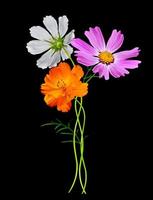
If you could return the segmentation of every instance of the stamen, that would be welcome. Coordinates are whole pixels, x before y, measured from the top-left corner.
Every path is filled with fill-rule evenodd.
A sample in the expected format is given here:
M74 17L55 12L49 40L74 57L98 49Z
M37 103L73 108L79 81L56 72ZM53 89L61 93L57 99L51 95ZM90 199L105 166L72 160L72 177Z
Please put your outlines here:
M109 64L114 62L114 58L112 54L113 53L111 53L107 51L103 51L105 52L100 52L100 54L98 56L100 60L103 64L109 65Z
M65 83L62 79L60 80L58 80L57 85L58 88L64 88L66 84Z
M57 51L62 49L64 45L63 44L63 39L59 37L58 39L53 39L55 40L51 41L51 49L55 49L53 50Z

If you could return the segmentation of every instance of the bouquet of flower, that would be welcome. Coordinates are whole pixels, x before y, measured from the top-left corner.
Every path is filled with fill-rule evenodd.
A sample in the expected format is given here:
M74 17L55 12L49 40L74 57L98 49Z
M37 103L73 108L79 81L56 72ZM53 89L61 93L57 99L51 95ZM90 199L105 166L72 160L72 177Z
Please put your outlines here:
M84 135L86 120L86 113L83 104L83 98L88 92L88 83L94 78L103 78L109 81L110 75L116 78L129 74L128 69L133 69L137 68L141 61L134 59L130 59L138 56L140 51L138 47L126 51L116 52L122 45L124 40L124 36L121 31L113 30L109 39L106 44L101 28L97 26L86 31L84 33L89 41L88 43L79 38L75 38L74 30L66 34L68 27L68 18L65 16L58 17L58 23L53 16L47 16L43 19L43 23L46 29L40 26L33 26L30 30L30 35L36 39L27 43L27 48L28 52L34 55L46 52L37 61L37 66L43 69L50 68L44 79L44 82L41 86L41 92L44 96L45 103L50 107L57 107L57 110L63 112L67 112L71 109L73 99L74 101L74 109L76 118L74 127L71 127L70 123L64 124L60 119L43 125L53 125L57 133L65 135L71 135L73 140L68 140L63 142L71 142L73 145L75 164L75 172L73 180L68 192L71 192L75 184L78 176L82 190L82 193L86 194L87 178L87 172L86 163L84 157L84 141L85 137ZM74 61L71 56L73 51L77 61ZM71 65L64 61L68 58L71 62ZM78 144L80 148L77 148ZM76 50L74 51L73 46ZM84 171L83 176L82 171Z

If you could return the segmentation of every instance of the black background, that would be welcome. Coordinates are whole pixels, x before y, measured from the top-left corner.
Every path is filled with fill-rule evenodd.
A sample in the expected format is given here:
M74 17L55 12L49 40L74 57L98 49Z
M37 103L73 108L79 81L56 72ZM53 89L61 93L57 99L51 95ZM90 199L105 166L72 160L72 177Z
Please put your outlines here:
M144 125L144 113L146 109L146 103L144 100L146 96L146 86L147 82L144 58L144 53L145 39L143 30L145 26L144 19L142 14L145 7L140 2L132 1L119 2L103 1L95 1L81 2L77 1L67 2L63 2L42 1L44 2L27 3L23 3L23 15L24 55L22 67L24 67L23 83L25 87L24 95L25 105L24 103L25 117L25 121L21 123L23 140L26 144L24 150L24 168L22 176L25 184L23 186L24 190L23 197L29 196L33 198L50 199L106 199L115 198L122 199L141 196L144 192L143 181L145 176L143 172L144 168L145 147L144 132L142 132ZM140 47L141 51L139 58L142 62L139 68L130 71L130 74L119 79L112 78L108 81L101 79L95 79L90 83L88 95L84 99L87 116L86 134L90 136L85 140L85 155L88 172L88 177L87 196L80 195L81 192L79 182L75 186L72 194L66 194L69 188L74 174L74 160L72 144L60 144L61 137L55 133L51 127L40 128L40 125L56 118L60 118L66 122L74 117L73 109L68 113L60 113L46 106L40 93L40 87L44 77L48 70L42 70L37 68L36 61L40 56L34 56L29 54L26 50L25 46L31 39L29 32L29 28L35 25L43 25L42 20L45 15L53 15L57 20L59 16L66 15L69 19L69 30L75 29L76 36L85 39L84 33L89 27L100 26L103 30L104 38L108 39L112 30L116 28L124 33L125 39L121 50L131 49L135 47Z

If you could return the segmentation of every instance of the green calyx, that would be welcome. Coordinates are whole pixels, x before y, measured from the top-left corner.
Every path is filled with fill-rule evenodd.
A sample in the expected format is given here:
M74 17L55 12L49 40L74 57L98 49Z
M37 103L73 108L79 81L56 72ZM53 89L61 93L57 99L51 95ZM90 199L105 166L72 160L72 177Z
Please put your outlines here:
M63 43L63 39L59 37L60 38L55 39L54 38L52 42L51 40L51 48L55 50L56 51L58 51L62 49L64 45Z

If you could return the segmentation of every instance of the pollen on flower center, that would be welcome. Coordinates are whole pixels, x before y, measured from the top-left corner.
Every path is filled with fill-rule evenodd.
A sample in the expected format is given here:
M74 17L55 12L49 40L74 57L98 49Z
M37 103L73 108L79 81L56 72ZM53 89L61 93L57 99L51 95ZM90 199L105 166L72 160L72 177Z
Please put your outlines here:
M57 83L57 87L60 88L65 88L66 85L64 81L61 79L62 80L58 80Z
M109 64L114 62L114 58L112 54L110 52L106 51L102 52L100 52L100 54L98 56L100 60L103 64L105 64L109 65Z
M55 40L51 41L51 48L55 50L56 51L61 50L63 46L63 39L61 38L57 38L59 39L53 39Z

